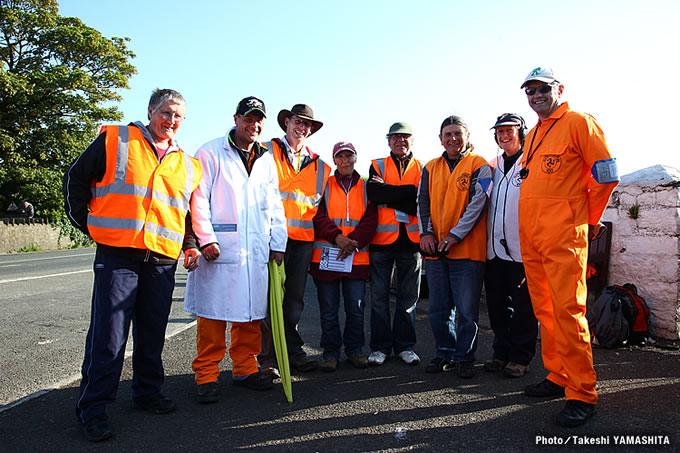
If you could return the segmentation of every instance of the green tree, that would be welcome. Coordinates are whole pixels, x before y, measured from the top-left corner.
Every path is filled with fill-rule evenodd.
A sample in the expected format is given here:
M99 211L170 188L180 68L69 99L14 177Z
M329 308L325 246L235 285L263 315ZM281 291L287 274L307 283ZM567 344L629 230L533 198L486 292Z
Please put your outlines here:
M127 38L107 38L77 18L59 16L57 0L0 0L0 207L2 216L10 201L28 199L34 206L38 215L55 220L63 215L61 181L66 168L95 137L101 123L123 119L114 103L122 98L117 90L128 87L128 78L137 72L130 60L135 56L126 46Z

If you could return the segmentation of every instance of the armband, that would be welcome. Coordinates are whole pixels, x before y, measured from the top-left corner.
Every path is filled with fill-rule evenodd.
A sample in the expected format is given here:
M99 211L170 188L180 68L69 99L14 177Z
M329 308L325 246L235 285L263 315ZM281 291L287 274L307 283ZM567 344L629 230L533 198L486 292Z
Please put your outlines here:
M605 184L619 181L618 170L615 157L610 159L600 160L595 162L591 170L591 172L596 181L601 184Z

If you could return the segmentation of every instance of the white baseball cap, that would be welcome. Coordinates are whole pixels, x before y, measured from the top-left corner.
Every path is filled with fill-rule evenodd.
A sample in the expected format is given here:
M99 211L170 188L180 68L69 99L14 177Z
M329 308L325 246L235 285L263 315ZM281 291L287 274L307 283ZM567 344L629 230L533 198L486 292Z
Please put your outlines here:
M526 77L523 83L520 88L524 88L527 83L531 81L540 81L546 83L559 82L554 76L552 68L548 66L540 66L533 69Z

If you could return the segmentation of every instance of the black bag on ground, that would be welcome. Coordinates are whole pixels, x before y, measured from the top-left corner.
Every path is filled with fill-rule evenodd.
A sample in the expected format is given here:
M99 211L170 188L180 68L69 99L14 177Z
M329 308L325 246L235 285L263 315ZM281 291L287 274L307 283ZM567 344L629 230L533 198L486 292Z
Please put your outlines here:
M626 344L629 338L630 329L629 323L623 311L621 299L614 286L610 286L605 289L592 305L588 307L586 315L589 325L591 336L595 337L599 345L606 348L615 348Z
M645 300L638 294L637 287L631 283L627 283L621 286L617 285L609 288L614 288L622 304L623 313L629 325L630 332L629 337L629 344L638 344L645 343L649 335L649 321L650 313L649 308Z

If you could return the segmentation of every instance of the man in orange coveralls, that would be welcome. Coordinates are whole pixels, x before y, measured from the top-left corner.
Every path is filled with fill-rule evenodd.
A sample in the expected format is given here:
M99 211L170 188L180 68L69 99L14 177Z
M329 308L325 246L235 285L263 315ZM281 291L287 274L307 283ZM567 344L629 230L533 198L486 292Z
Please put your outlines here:
M588 323L585 317L587 291L585 278L589 238L596 237L601 227L600 220L618 180L616 161L611 156L602 130L592 116L571 110L567 102L561 100L564 87L555 77L550 67L537 67L530 72L521 87L525 89L530 107L538 114L539 122L527 135L520 176L524 179L519 200L519 223L521 250L534 312L541 325L541 343L544 365L550 374L540 383L525 387L525 394L535 397L566 396L566 405L557 417L558 425L570 427L582 425L593 415L597 400L596 383Z

